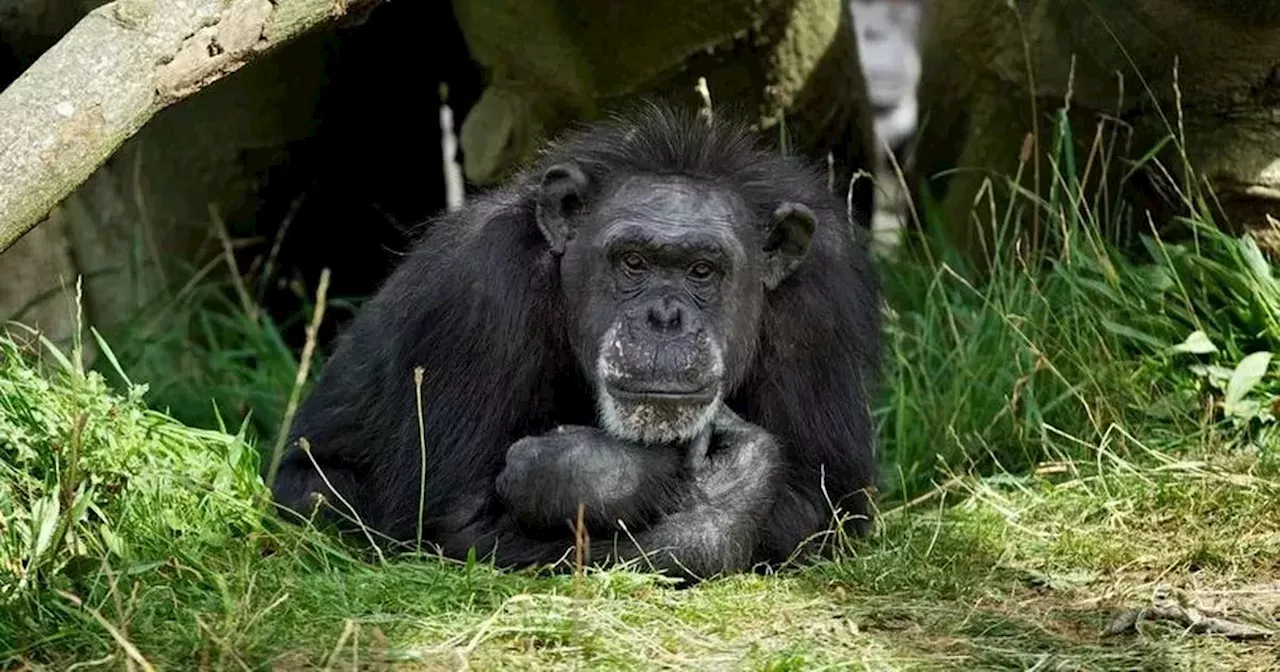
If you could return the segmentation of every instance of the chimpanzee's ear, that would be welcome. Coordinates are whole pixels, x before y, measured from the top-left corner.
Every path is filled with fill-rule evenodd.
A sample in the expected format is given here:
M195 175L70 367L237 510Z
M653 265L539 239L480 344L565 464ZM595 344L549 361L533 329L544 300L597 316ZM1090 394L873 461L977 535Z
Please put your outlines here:
M816 215L807 207L799 203L784 202L774 211L763 251L765 262L763 281L768 290L776 289L803 261L809 252L817 222Z
M536 218L538 227L546 239L552 253L558 255L563 254L567 242L574 234L572 218L579 211L585 200L589 180L579 167L571 163L553 165L545 171L542 177L536 205Z

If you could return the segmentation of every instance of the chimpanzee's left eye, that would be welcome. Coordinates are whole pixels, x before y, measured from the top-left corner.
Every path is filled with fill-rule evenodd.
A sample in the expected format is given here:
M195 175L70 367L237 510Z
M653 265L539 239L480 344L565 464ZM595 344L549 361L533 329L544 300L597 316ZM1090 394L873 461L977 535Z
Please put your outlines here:
M704 281L708 280L714 275L715 271L714 267L709 262L701 261L692 265L689 270L688 274L691 279L698 281Z
M631 252L622 257L621 261L624 268L633 273L638 273L645 270L645 261L643 257L637 253Z

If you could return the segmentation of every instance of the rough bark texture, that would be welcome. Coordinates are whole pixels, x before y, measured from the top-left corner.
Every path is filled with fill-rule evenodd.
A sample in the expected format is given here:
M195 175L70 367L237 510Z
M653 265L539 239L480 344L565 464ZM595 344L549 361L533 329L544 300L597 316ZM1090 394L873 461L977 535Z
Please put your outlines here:
M454 0L455 13L475 59L491 73L488 87L462 124L461 137L467 178L480 184L496 182L531 156L539 142L573 122L595 117L640 95L680 99L696 105L694 85L699 76L706 77L714 108L735 112L767 130L785 120L793 145L821 158L831 149L840 165L869 166L872 129L855 37L845 0L799 0L603 2L581 0Z
M1015 173L1025 136L1039 123L1040 188L1047 193L1051 180L1045 159L1052 137L1052 114L1063 106L1069 93L1077 162L1084 164L1102 114L1117 116L1133 128L1129 157L1134 159L1149 151L1162 136L1178 131L1175 61L1189 162L1197 174L1210 180L1236 225L1259 224L1264 212L1280 213L1280 68L1280 0L1131 0L1127 2L1086 2L1082 0L938 0L929 4L925 28L921 101L920 171L924 178L958 167L951 177L930 180L934 195L940 197L947 226L972 254L981 255L976 226L969 214L983 216L988 207L972 208L984 178ZM1130 203L1154 209L1157 223L1163 224L1158 199L1131 191ZM1163 165L1176 172L1181 166L1177 156L1166 152ZM1113 160L1112 178L1128 169ZM1029 164L1022 184L1030 188L1033 172Z
M373 4L376 0L206 0L119 0L93 10L0 95L0 252L34 226L159 111L227 75L267 51L323 23L339 18L359 5Z
M6 55L11 57L15 63L30 63L51 46L79 20L90 11L106 2L106 0L0 0L0 50L0 67L11 67L11 63L2 61ZM10 72L11 77L0 81L0 89L18 73Z
M38 227L16 242L0 261L0 325L10 318L40 330L52 338L60 340L74 332L75 284L78 273L65 227L62 222L50 222L44 226Z

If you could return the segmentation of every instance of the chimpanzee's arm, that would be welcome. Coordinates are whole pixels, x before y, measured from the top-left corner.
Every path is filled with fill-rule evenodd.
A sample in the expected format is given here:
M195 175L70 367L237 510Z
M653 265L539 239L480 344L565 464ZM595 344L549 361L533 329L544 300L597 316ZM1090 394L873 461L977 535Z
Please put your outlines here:
M691 450L685 445L645 445L619 439L598 428L581 426L560 426L545 435L526 437L513 444L507 451L505 465L495 484L497 492L516 521L532 530L572 530L579 504L583 505L585 524L592 535L620 530L618 520L627 529L643 529L664 512L682 509L690 495L685 455ZM707 431L699 441L705 443Z
M554 523L569 531L579 501L585 505L587 527L593 538L591 559L630 559L644 555L655 568L702 577L719 572L745 569L750 563L760 528L771 505L777 474L778 446L769 434L724 409L708 432L692 446L655 447L624 442L597 429L582 427L563 428L544 436L524 438L509 449L507 466L496 484L512 519L527 529L544 529ZM528 547L509 538L508 545L527 552ZM499 559L505 555L499 544Z
M783 452L784 475L772 509L765 517L756 553L759 558L772 564L835 548L838 542L830 533L834 523L841 523L845 532L859 536L871 527L875 474L875 442L874 427L858 371L841 371L822 379L818 361L806 362L803 369L794 358L791 363L799 374L778 376L779 391L755 400L752 421L760 423L781 440Z

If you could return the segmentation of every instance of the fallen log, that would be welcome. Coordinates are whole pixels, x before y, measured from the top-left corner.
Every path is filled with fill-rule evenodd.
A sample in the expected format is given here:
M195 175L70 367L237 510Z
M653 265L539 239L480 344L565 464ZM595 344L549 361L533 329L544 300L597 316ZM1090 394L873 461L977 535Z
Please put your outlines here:
M0 94L0 253L38 223L159 111L189 96L275 48L313 29L379 3L383 0L117 0L91 11Z

